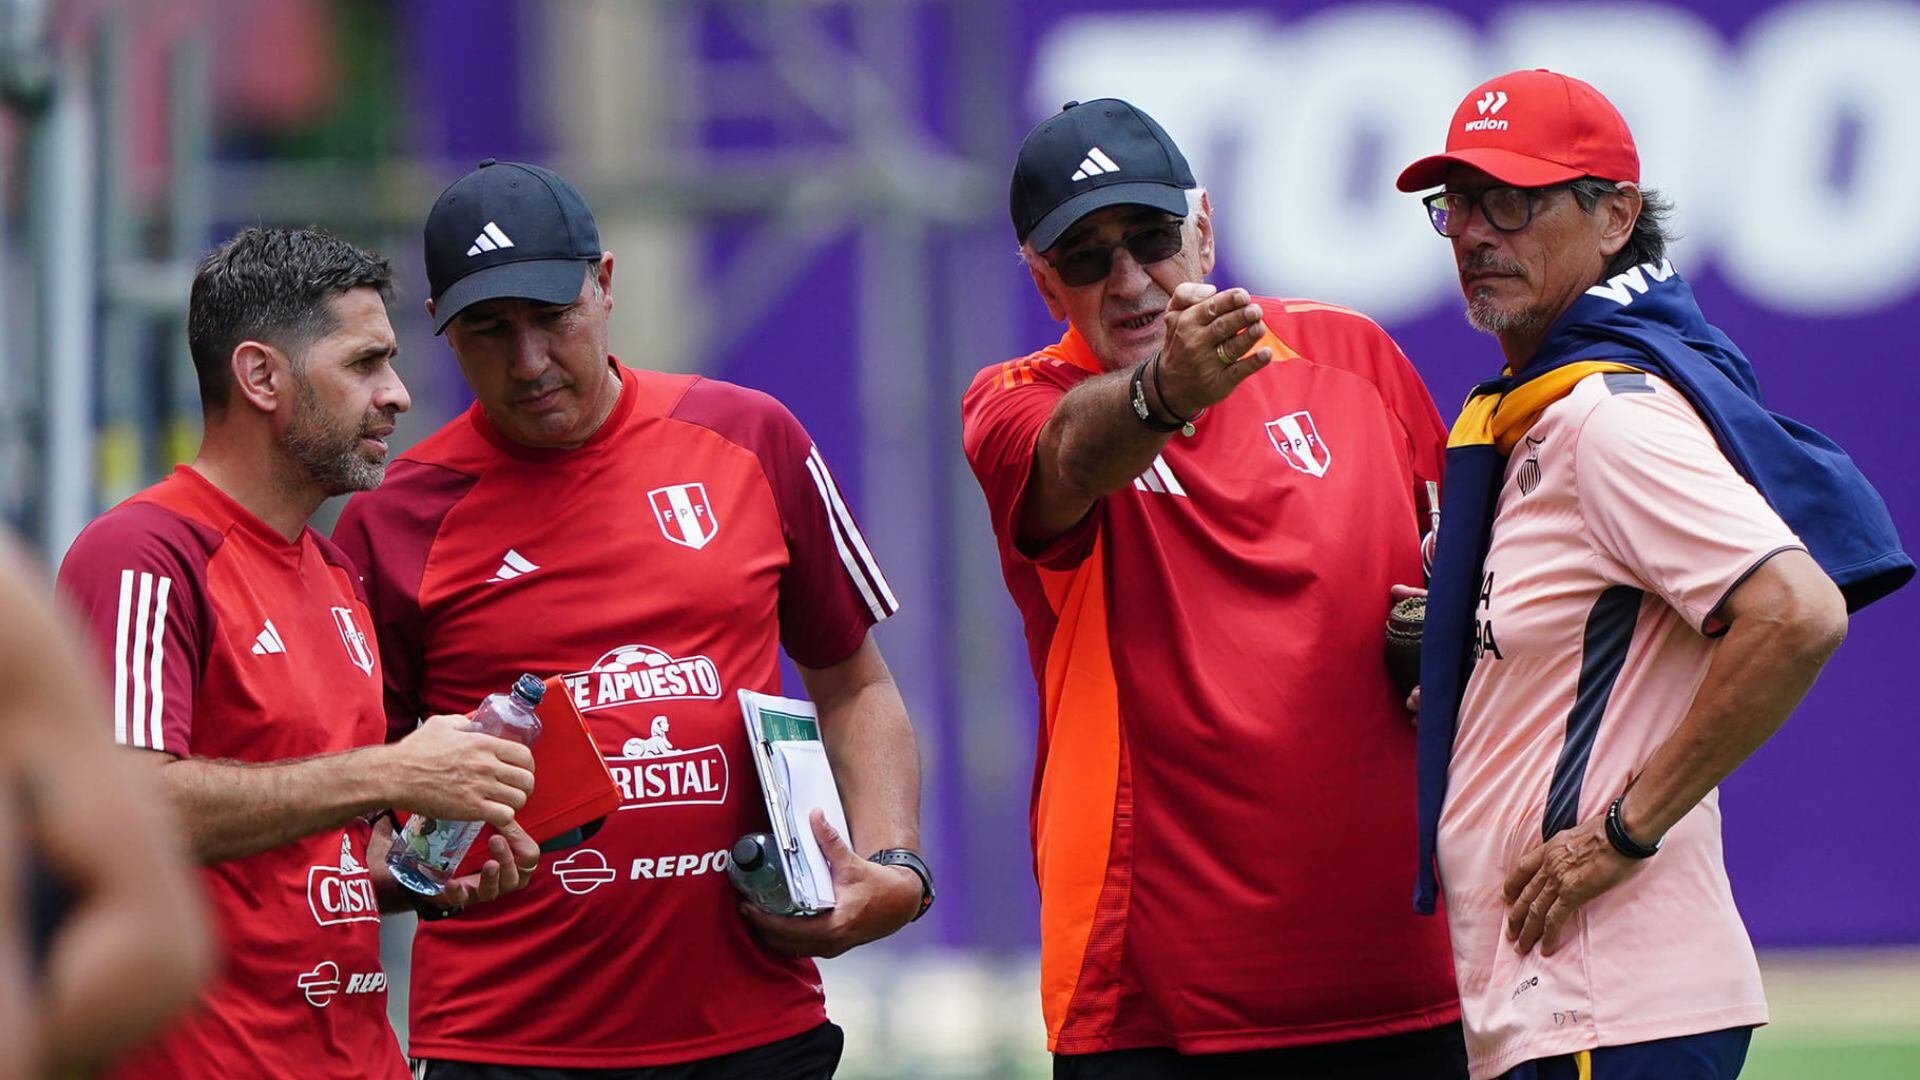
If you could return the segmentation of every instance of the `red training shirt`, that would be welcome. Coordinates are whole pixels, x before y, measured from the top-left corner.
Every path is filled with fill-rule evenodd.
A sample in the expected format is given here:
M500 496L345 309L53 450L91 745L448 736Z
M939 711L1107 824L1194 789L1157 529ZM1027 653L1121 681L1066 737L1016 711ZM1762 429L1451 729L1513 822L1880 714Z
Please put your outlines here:
M1013 541L1041 429L1066 391L1101 371L1086 341L1071 327L1058 345L981 371L963 399L964 449L987 498L1008 587L1023 615L1042 709L1031 825L1041 900L1042 993L1051 1049L1064 1054L1164 1045L1189 1053L1229 1052L1398 1034L1455 1020L1458 1010L1444 922L1410 914L1406 869L1414 858L1414 728L1384 669L1383 639L1392 583L1419 583L1426 480L1438 480L1447 435L1424 387L1392 340L1365 316L1321 302L1260 300L1278 359L1202 416L1191 439L1176 435L1135 483L1099 501L1082 524L1041 551L1021 551Z
M370 638L372 621L345 558L310 528L291 544L192 469L181 465L171 476L109 510L81 532L62 564L57 587L80 613L112 679L115 738L124 745L195 758L264 763L335 753L381 742L384 731L378 654ZM190 1016L119 1068L126 1077L294 1076L324 1078L406 1077L407 1071L386 1015L386 979L379 962L379 911L367 865L368 822L357 821L258 854L202 867L201 876L221 944L219 977Z
M423 715L467 711L524 672L565 675L626 800L584 846L547 856L524 891L420 928L412 967L410 1053L416 1057L566 1068L631 1068L703 1058L766 1044L824 1023L823 995L813 963L771 952L748 931L725 871L727 850L742 835L768 827L735 691L779 691L778 646L812 669L843 662L897 605L815 447L797 421L771 397L721 382L618 368L623 390L611 414L587 444L573 450L530 449L500 435L476 404L396 462L382 488L352 499L334 537L364 570L386 663L389 719L397 736Z

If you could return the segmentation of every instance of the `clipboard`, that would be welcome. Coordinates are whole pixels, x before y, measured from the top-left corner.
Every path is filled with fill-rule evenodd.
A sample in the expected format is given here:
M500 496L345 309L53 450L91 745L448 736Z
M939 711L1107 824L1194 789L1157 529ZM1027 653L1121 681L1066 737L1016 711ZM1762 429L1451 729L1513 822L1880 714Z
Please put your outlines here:
M809 815L816 806L823 811L829 825L848 837L845 815L820 735L817 712L810 702L741 690L738 696L773 835L780 854L780 867L791 898L804 915L830 910L835 902L831 869L812 832Z

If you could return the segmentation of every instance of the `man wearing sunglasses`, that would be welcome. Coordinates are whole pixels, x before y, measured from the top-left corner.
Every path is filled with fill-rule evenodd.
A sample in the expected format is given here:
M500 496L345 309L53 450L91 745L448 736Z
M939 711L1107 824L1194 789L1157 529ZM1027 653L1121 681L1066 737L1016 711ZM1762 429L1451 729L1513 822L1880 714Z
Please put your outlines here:
M1411 164L1397 182L1405 192L1445 186L1424 200L1434 228L1451 242L1471 323L1499 340L1507 372L1476 388L1453 432L1422 654L1420 737L1421 878L1415 904L1433 910L1437 851L1474 1079L1729 1080L1741 1071L1752 1027L1768 1019L1754 953L1733 900L1722 855L1716 785L1781 726L1847 631L1847 612L1900 586L1914 573L1878 496L1830 440L1760 408L1752 368L1727 336L1708 324L1665 252L1668 203L1641 187L1638 153L1623 118L1593 86L1547 70L1507 74L1473 89L1454 114L1445 152Z
M1265 299L1204 284L1215 258L1211 202L1165 130L1130 104L1110 99L1070 105L1029 134L1014 166L1010 206L1023 257L1048 311L1068 325L1059 343L981 371L963 400L964 447L988 502L1008 588L1023 614L1042 705L1032 824L1041 904L1043 1003L1057 1077L1464 1077L1465 1062L1444 927L1406 911L1403 860L1411 857L1413 734L1381 657L1390 586L1421 574L1419 545L1443 451L1444 431L1426 390L1390 338L1365 316L1327 303Z

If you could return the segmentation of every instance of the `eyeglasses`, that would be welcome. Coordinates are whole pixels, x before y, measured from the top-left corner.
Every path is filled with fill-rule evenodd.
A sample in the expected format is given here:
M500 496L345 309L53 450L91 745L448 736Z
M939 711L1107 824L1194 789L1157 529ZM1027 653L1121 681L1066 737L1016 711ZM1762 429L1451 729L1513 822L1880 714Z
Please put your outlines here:
M1144 266L1160 262L1177 254L1183 249L1183 220L1169 220L1144 227L1123 237L1119 244L1090 244L1077 247L1049 261L1066 285L1072 287L1082 287L1102 281L1111 273L1114 250L1123 245L1137 264Z
M1465 234L1472 207L1477 205L1490 225L1501 232L1515 232L1526 228L1547 194L1570 184L1558 184L1541 187L1527 188L1508 186L1493 187L1473 195L1456 192L1439 192L1424 199L1433 227L1442 236L1452 238Z

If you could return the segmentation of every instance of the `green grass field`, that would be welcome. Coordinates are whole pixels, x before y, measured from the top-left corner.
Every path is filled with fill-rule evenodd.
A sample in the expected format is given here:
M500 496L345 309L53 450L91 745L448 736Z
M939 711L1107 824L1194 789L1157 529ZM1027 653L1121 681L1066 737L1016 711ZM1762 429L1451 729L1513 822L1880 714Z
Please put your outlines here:
M1847 1041L1796 1041L1790 1032L1757 1041L1741 1080L1913 1080L1920 1077L1920 1037L1903 1042Z
M1833 953L1778 952L1763 957L1763 967L1774 1023L1757 1032L1743 1080L1920 1080L1920 950L1905 949Z

